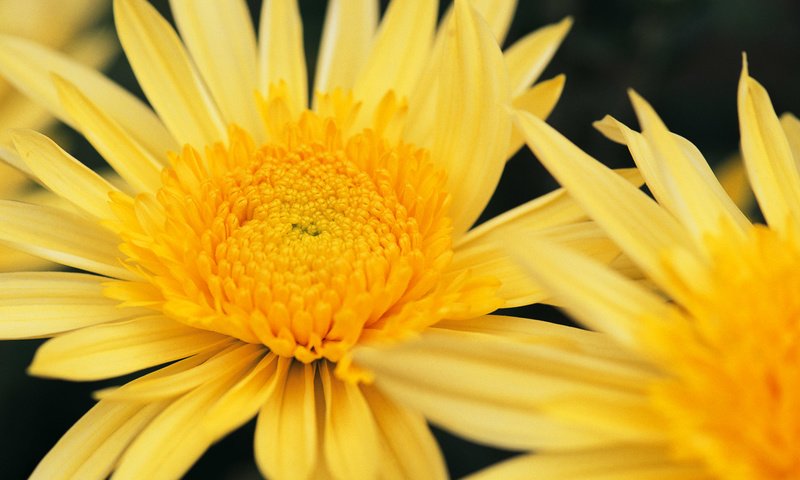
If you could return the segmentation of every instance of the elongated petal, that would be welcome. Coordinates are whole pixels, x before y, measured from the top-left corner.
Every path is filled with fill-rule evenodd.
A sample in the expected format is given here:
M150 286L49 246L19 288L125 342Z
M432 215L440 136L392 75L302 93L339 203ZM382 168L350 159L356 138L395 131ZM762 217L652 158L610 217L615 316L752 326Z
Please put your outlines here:
M315 466L318 456L318 435L317 403L315 396L315 366L302 364L280 357L277 369L274 391L259 413L255 437L255 454L259 469L266 477L279 479L308 478Z
M67 333L48 341L39 348L29 370L34 375L75 380L94 380L114 377L189 356L204 350L214 345L226 342L228 337L212 332L187 327L161 316L152 316L106 325L98 325Z
M566 77L563 75L559 75L551 79L539 83L517 96L513 100L512 105L515 110L525 111L544 120L549 116L559 99L563 90ZM525 143L524 138L517 128L513 128L510 144L507 154L509 158L515 154Z
M743 67L739 84L738 103L742 150L751 185L764 215L771 228L786 232L791 221L796 233L800 232L797 228L800 224L800 175L788 141L778 120L766 90L757 82L749 76L746 62Z
M640 191L579 149L540 119L523 112L516 116L517 123L524 134L527 142L538 158L595 221L599 223L623 250L629 256L649 275L662 285L667 286L671 279L661 263L663 252L676 248L682 249L694 255L698 255L690 237L677 220Z
M244 128L258 140L263 140L263 126L256 107L257 75L257 51L255 34L247 5L243 0L237 0L225 2L211 1L171 0L170 5L183 40L217 104L226 124L234 123Z
M794 115L790 113L785 113L781 115L780 120L781 126L788 141L796 164L800 169L800 120Z
M315 75L315 91L323 93L331 91L336 88L350 89L354 86L358 73L366 62L372 45L372 41L378 23L379 7L377 0L331 0L328 5Z
M508 67L510 88L513 96L521 95L539 76L552 58L571 27L573 22L570 16L557 23L543 27L529 34L512 45L505 53L505 61Z
M109 192L118 190L103 178L95 173L66 152L44 135L31 131L15 131L12 136L18 152L30 169L43 185L76 206L100 219L112 219L114 215L109 205Z
M117 248L119 241L117 237L95 223L73 213L55 208L5 200L0 200L0 223L3 227L0 231L0 241L18 250L69 266L117 278L128 279L136 278L133 274L123 267L121 261L122 255Z
M436 441L427 425L423 416L397 405L375 388L364 385L361 389L376 423L384 447L383 454L380 458L381 469L386 478L407 479L418 478L441 479L447 478L447 471Z
M455 33L447 41L441 59L435 135L431 148L432 158L446 170L448 175L448 187L453 197L451 214L454 224L454 238L458 237L474 223L493 193L504 166L505 154L510 136L510 120L505 109L509 102L507 82L500 50L484 21L477 16L466 0L457 0L455 8Z
M44 106L61 120L68 124L73 125L71 119L61 104L51 78L51 72L55 72L79 87L83 91L91 92L100 109L119 122L131 135L154 155L163 155L167 150L176 150L176 143L159 119L148 107L135 97L98 72L78 63L59 53L22 39L0 36L0 73L30 98Z
M659 202L667 206L674 215L679 218L700 244L709 231L717 231L722 222L737 228L731 230L742 234L750 223L727 195L702 155L696 147L686 140L671 133L648 103L631 90L630 96L643 130L643 138L649 148L631 148L631 152L642 171L649 186L654 176L665 191L654 194ZM624 135L630 143L636 142L636 134L629 129L621 126Z
M471 0L470 4L486 21L495 37L499 46L503 44L517 6L517 0ZM437 36L437 41L446 34L448 21L452 19L453 11L453 6L451 5L443 17Z
M262 6L259 30L259 46L260 90L266 95L270 85L285 81L288 90L290 106L296 115L307 107L308 101L306 63L303 42L303 26L296 0L266 0Z
M335 478L375 478L379 470L380 439L376 425L368 404L358 386L349 382L341 381L334 377L325 364L320 370L326 405L325 413L324 443L323 448L327 466Z
M114 16L119 37L126 55L143 90L156 111L179 143L192 145L198 148L226 138L225 128L217 109L193 67L185 50L174 30L149 3L143 0L114 0Z
M107 401L100 401L76 423L68 431L42 460L31 475L31 480L49 480L83 478L91 479L108 477L119 458L131 442L165 407L165 403L144 404Z

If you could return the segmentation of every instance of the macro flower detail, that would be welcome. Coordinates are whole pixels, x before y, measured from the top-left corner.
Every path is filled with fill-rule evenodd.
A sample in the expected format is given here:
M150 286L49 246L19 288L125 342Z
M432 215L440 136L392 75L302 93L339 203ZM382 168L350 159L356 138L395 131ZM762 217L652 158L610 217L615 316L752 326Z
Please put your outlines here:
M536 322L488 314L499 307L524 305L549 298L503 248L520 227L582 250L609 264L620 252L562 189L523 205L471 229L492 194L507 159L523 142L519 132L511 132L509 104L545 118L561 94L563 76L532 86L570 26L569 19L528 35L503 52L499 50L516 3L457 0L437 27L437 1L407 0L392 1L378 25L377 1L330 1L312 96L308 92L301 19L294 0L268 0L262 7L258 42L245 2L170 2L180 35L144 0L116 0L113 12L122 47L153 110L98 73L28 41L0 37L0 73L78 130L100 152L122 181L95 173L43 135L25 129L12 132L18 159L12 163L71 205L66 209L0 200L0 242L83 272L13 272L0 277L10 294L0 306L15 313L0 319L0 336L7 338L55 337L41 345L29 370L36 375L74 380L99 380L162 366L119 387L97 391L98 404L76 423L37 467L32 478L179 478L211 444L256 416L255 457L262 474L270 478L443 478L447 473L426 419L477 441L527 449L538 435L536 419L523 409L508 410L508 398L528 375L521 366L541 360L519 340ZM407 362L426 362L433 375L394 380L391 373L405 372ZM429 392L428 385L443 374L448 380ZM638 182L636 173L622 170L623 181ZM511 359L503 352L516 346L521 351ZM406 344L418 354L395 349Z
M541 441L539 454L526 455L481 473L477 478L519 478L543 475L597 478L609 473L626 478L790 479L800 476L800 402L798 324L800 309L800 229L800 176L797 169L798 120L787 113L779 121L765 89L749 76L745 63L739 84L738 101L743 156L750 181L768 225L752 224L723 191L699 151L685 139L669 132L650 106L635 93L630 94L643 131L639 134L608 116L596 125L609 137L627 145L656 201L617 179L608 170L537 119L522 113L517 119L536 155L653 282L636 283L577 253L541 239L534 239L527 250L517 250L532 272L585 325L606 334L602 349L619 358L613 363L585 353L577 366L560 375L563 380L583 378L554 394L536 391L541 381L531 385L533 408L563 428L583 432L579 439L565 443ZM573 344L580 344L586 332L573 332Z

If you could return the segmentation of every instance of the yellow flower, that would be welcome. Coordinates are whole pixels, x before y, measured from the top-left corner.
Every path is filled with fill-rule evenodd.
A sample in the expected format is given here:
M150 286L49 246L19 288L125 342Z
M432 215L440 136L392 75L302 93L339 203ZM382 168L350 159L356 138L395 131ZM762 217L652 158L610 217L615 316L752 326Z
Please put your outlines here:
M524 113L517 119L536 155L658 288L654 290L623 277L580 255L537 238L522 252L531 271L584 325L607 334L586 340L586 332L576 331L561 350L571 361L559 374L531 385L534 409L558 426L559 435L541 439L538 455L525 456L486 472L478 478L655 478L776 479L800 478L800 213L800 180L796 160L800 158L800 123L790 115L778 120L765 89L749 76L745 64L739 85L738 102L743 155L750 181L768 225L752 225L723 190L698 150L688 140L670 133L651 107L633 92L631 96L643 133L635 132L608 116L597 126L609 136L627 145L656 201L612 175L608 170L540 121Z
M98 392L99 403L66 434L35 470L33 478L173 478L182 475L212 443L257 415L255 456L262 473L271 478L444 478L445 466L424 420L429 419L472 439L527 449L539 433L527 409L512 408L530 364L540 360L522 344L517 355L508 355L534 321L485 315L499 307L522 305L547 298L505 251L511 229L526 227L612 262L619 251L561 190L470 229L492 194L508 156L521 144L521 136L512 136L509 103L545 118L560 94L563 76L531 87L569 27L569 19L526 36L503 54L499 48L514 9L515 1L457 1L437 31L437 2L414 0L392 2L378 27L376 1L332 0L326 20L310 109L299 12L293 0L269 0L262 8L258 43L245 2L171 1L180 35L144 0L115 1L115 21L124 50L155 112L102 76L35 44L14 38L0 38L0 72L69 122L92 143L125 182L118 189L38 133L17 130L13 137L22 162L36 180L74 205L79 213L10 201L0 201L0 241L84 272L9 273L0 277L0 337L13 338L55 336L39 349L30 370L37 375L74 380L104 379L174 362L115 389Z
M117 50L107 32L89 30L85 28L105 12L103 0L82 0L71 2L56 0L0 0L0 34L20 36L63 51L82 62L96 67L105 64ZM26 98L22 92L15 89L7 81L0 80L0 157L13 161L13 146L5 129L12 128L44 129L50 126L54 119L47 109ZM16 195L25 194L26 176L14 168L0 162L0 198L9 198ZM24 268L39 268L49 264L40 259L0 246L0 272ZM27 196L27 201L48 201L37 194Z

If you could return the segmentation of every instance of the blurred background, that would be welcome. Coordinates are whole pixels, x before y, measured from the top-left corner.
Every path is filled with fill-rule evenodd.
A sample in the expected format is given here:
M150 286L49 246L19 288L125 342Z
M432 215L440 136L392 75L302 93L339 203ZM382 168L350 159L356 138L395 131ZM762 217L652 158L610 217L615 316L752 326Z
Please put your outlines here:
M521 0L505 46L538 27L573 15L575 25L542 78L564 73L568 76L564 93L549 122L587 152L611 166L631 166L627 150L604 139L590 124L609 113L631 126L636 124L625 90L632 87L652 103L671 130L693 141L713 165L727 158L738 150L738 123L736 113L736 90L743 51L748 53L751 75L766 86L779 113L789 110L800 111L800 2L789 0ZM39 341L0 342L0 479L24 479L63 433L93 404L90 392L116 382L73 383L28 377L25 372ZM253 424L249 425L215 445L185 477L193 479L259 479L252 455ZM498 189L481 221L553 189L556 185L530 153L524 150L509 162ZM472 444L436 431L454 479L513 454ZM301 0L309 65L314 65L326 2L322 0ZM95 152L73 132L62 126L56 131L59 138L66 139L72 153L91 166L101 164ZM141 96L127 61L120 55L107 68L108 75ZM546 307L515 309L513 314L564 321ZM109 1L97 24L113 32ZM166 0L159 0L152 3L170 19ZM261 1L250 1L254 16L259 10ZM18 21L6 18L4 24Z

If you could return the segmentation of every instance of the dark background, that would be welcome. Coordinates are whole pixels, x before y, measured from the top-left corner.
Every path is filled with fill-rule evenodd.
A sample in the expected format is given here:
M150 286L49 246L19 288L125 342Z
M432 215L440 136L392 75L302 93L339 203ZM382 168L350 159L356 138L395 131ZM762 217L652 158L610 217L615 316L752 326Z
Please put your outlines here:
M748 53L751 74L766 86L779 113L788 110L800 111L800 91L796 87L800 77L800 2L785 0L521 0L506 45L536 28L571 14L575 20L574 27L542 78L549 78L562 72L567 75L566 89L549 122L586 151L612 166L631 165L626 150L609 142L591 128L591 122L609 113L633 126L635 122L625 91L631 86L650 101L671 129L693 141L713 164L725 158L738 149L738 128L735 97L743 50ZM0 479L25 478L53 444L92 404L89 393L102 386L116 382L82 384L33 378L24 374L39 341L0 342ZM252 423L211 448L186 477L196 479L259 479L252 456ZM554 188L555 184L529 153L523 152L510 161L495 195L482 218L488 218ZM474 445L437 431L451 474L456 478L512 454ZM323 18L325 1L301 0L309 62L313 66ZM121 57L108 70L110 76L135 92L139 92L126 61ZM100 164L96 155L84 141L65 129L65 135L71 135L74 154L91 165ZM514 311L520 315L553 317L551 310L537 307ZM167 15L166 0L152 2ZM261 2L250 1L254 15ZM111 18L108 14L104 22L111 28Z

